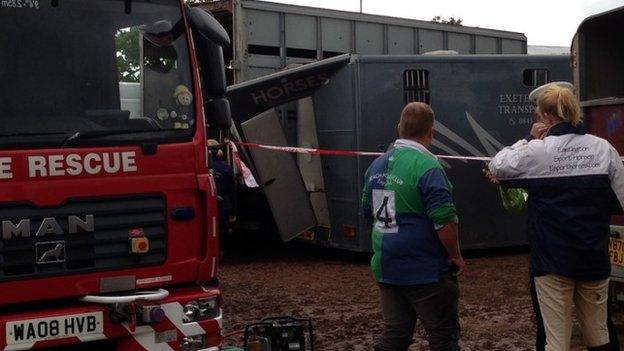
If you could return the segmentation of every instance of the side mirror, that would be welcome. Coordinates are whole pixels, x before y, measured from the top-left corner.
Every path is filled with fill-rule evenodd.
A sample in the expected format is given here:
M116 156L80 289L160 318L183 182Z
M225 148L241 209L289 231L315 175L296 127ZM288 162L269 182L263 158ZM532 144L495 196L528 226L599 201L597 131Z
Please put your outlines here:
M188 9L188 15L191 26L194 32L196 51L200 66L203 89L205 93L204 97L206 102L205 106L206 122L211 128L222 130L228 130L232 125L231 112L229 102L224 96L227 88L223 50L223 46L230 46L230 39L227 32L215 18L207 12L196 7Z
M191 27L206 36L212 42L221 47L230 45L230 39L228 33L214 17L207 12L197 7L192 7L188 12Z
M216 98L209 101L205 104L205 108L206 120L208 124L211 128L215 128L221 130L227 130L231 128L232 124L231 112L230 107L229 101L223 97L219 97L221 98Z
M197 51L197 55L199 62L203 88L207 98L219 97L225 95L227 86L226 79L224 58L223 53L223 49L208 39L199 34L200 38L195 42Z

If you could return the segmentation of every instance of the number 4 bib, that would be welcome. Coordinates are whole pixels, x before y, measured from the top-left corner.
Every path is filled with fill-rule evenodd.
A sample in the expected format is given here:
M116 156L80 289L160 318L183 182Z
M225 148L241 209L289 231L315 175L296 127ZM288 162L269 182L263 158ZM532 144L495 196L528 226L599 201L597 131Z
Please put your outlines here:
M374 225L377 230L383 233L394 233L398 232L398 227L396 221L395 198L395 192L392 190L372 189L372 200L375 218L375 223Z

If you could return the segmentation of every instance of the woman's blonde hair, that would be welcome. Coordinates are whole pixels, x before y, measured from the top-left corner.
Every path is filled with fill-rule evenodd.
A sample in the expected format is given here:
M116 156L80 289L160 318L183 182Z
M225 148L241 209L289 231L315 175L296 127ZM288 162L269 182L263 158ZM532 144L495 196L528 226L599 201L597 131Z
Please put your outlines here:
M567 88L555 85L546 88L537 99L537 105L541 113L548 113L574 125L577 125L582 122L582 113L578 102L572 91Z

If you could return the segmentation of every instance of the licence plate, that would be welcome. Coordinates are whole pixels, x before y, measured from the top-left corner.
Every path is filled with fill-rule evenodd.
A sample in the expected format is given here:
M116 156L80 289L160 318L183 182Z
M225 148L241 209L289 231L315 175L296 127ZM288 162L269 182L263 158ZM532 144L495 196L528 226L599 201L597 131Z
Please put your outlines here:
M6 341L7 345L15 345L40 341L82 336L103 333L103 316L102 312L96 312L92 313L87 313L53 317L6 322Z
M624 266L624 239L616 238L611 238L609 246L609 254L612 265Z

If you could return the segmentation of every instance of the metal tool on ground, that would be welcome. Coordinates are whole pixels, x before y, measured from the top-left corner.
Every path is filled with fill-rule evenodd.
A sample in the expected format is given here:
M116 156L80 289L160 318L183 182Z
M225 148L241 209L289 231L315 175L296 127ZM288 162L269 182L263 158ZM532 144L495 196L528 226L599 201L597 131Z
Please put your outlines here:
M314 340L312 319L308 318L298 318L286 316L280 316L276 317L268 317L263 319L259 322L249 324L245 327L244 336L244 351L314 351Z

